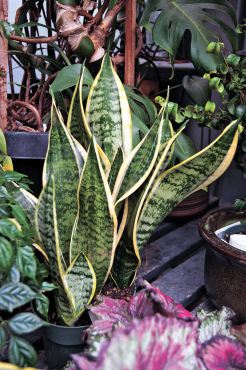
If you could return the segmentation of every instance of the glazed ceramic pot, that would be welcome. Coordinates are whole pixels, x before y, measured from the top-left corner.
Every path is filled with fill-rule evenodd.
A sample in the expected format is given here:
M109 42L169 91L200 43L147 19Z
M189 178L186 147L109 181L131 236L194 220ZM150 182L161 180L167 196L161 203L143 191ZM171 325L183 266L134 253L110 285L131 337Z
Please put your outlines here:
M51 324L43 328L45 352L48 366L48 369L50 370L63 368L71 358L70 357L71 354L78 353L83 350L83 333L89 326L68 327Z
M201 235L206 242L206 251L204 275L206 289L213 304L218 308L225 306L232 308L240 321L246 321L246 252L240 250L231 246L216 236L215 231L226 226L245 219L245 214L229 209L214 210L202 218L199 224L199 230ZM229 228L226 233L230 233ZM235 228L231 233L231 234L235 232ZM238 229L236 233L240 232ZM242 228L246 229L243 225Z
M207 209L209 201L209 197L208 192L207 192L203 190L200 190L190 195L175 207L168 217L171 218L179 218L177 219L191 217L198 215L202 213Z

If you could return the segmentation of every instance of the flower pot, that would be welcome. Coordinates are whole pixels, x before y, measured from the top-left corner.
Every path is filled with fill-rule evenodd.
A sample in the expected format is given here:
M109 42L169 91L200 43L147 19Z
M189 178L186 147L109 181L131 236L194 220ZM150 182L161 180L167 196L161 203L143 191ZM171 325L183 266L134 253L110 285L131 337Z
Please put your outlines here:
M36 196L39 196L40 192L42 188L42 174L44 159L45 158L48 144L48 133L32 132L4 132L7 146L8 155L12 158L15 171L22 173L28 176L33 182L30 187Z
M168 217L171 218L178 218L178 219L182 218L193 217L200 214L206 210L208 206L209 201L209 197L208 192L207 192L203 190L200 190L190 195L185 199L176 207L173 210L169 215Z
M83 335L84 331L88 328L88 325L75 327L68 327L51 324L43 329L44 344L48 367L49 370L55 369L59 369L63 368L70 359L70 355L74 353L80 353L83 349Z
M225 306L232 308L236 314L239 321L246 321L246 252L240 250L231 246L227 243L216 236L215 231L226 226L245 219L245 214L240 213L229 208L214 211L203 217L199 224L200 235L206 240L206 247L205 268L204 272L205 276L205 286L210 298L214 305L218 308ZM240 232L234 228L233 232Z

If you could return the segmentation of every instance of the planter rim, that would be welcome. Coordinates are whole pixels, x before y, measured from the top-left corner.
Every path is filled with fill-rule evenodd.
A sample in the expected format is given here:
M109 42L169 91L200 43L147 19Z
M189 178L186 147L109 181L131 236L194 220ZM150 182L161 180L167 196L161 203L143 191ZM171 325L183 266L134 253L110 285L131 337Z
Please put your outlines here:
M44 327L48 328L50 327L64 329L76 330L76 329L80 330L81 329L85 329L89 327L90 325L90 324L78 326L71 326L61 325L53 324L47 321L47 325Z
M64 346L73 346L82 345L82 334L87 328L88 330L89 325L79 326L75 327L75 326L71 327L58 325L54 324L52 324L48 326L44 326L43 331L45 338L50 341L59 345Z
M240 263L246 264L246 252L238 249L223 241L218 237L215 234L214 230L209 229L204 226L209 223L209 219L217 213L218 214L224 212L228 212L237 214L238 213L232 209L234 208L230 208L228 207L226 208L222 208L214 210L210 212L200 219L199 223L198 224L199 231L201 235L210 246L211 247L218 252ZM229 222L229 217L228 220Z

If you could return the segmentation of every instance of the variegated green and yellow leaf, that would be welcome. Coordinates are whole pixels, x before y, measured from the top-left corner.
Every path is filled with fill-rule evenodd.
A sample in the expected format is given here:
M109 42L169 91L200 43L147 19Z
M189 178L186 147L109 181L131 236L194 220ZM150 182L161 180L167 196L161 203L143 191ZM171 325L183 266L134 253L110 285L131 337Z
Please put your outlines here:
M71 102L67 122L67 126L73 137L87 149L90 141L91 133L87 126L84 109L83 104L83 81L84 77L85 65L83 65L81 75L76 85Z
M216 140L207 147L190 158L162 173L155 181L151 190L146 199L139 215L135 220L133 234L133 239L134 247L140 251L146 243L154 230L158 225L170 212L174 207L191 193L210 184L223 174L230 164L234 156L236 150L238 139L238 122L234 121L228 126Z
M18 202L25 211L31 223L32 221L32 224L34 220L35 210L38 200L33 194L24 189L20 188L15 184L13 185L19 190L16 190L14 193L15 200Z
M112 63L108 54L103 59L101 68L91 88L88 98L86 108L86 122L95 138L97 142L111 162L112 162L119 148L122 148L125 157L132 151L132 129L130 109L124 88L118 76L113 67Z
M115 200L118 199L116 203L119 203L128 197L138 189L145 181L151 172L155 164L159 151L161 142L164 117L163 113L162 116L157 118L155 122L147 134L139 144L130 154L125 160L122 165L119 171L116 181L113 193L113 197Z
M73 321L75 322L81 315L84 311L87 305L90 303L94 296L96 289L96 276L93 268L88 258L81 252L72 262L65 274L63 281L66 286L67 294L70 298L71 303L73 308Z
M64 275L67 268L66 264L64 260L63 255L59 246L59 240L57 222L57 218L55 200L55 184L54 177L55 176L51 175L48 180L40 195L36 209L35 221L37 232L41 245L44 246L45 251L49 260L50 270L52 280L58 287L58 296L61 296L61 300L63 300L68 307L70 306L69 302L65 294L63 285L62 276ZM57 256L58 252L60 254Z
M126 287L133 281L136 274L136 267L141 263L140 255L138 249L134 247L132 237L134 221L139 214L145 199L153 184L157 175L161 168L165 168L173 151L173 146L176 139L184 127L181 128L179 132L172 136L171 125L170 128L165 127L168 132L166 136L169 140L165 143L165 147L159 152L159 157L156 162L155 167L152 171L147 182L139 189L131 195L128 201L129 202L128 217L127 222L122 239L120 241L115 254L112 276L117 283L119 287Z
M49 143L43 171L43 185L45 186L50 176L53 175L56 189L56 197L57 201L56 208L57 216L59 220L58 228L60 241L59 243L63 253L67 266L69 263L69 249L73 227L77 214L77 192L79 181L80 164L79 163L80 159L77 155L73 139L63 122L57 109L53 101L51 117L51 127L49 135Z
M97 282L97 291L100 291L107 278L111 268L115 251L117 231L117 221L112 198L108 183L100 161L95 139L93 139L89 149L88 155L80 181L78 192L78 200L79 208L77 217L73 232L71 243L71 261L82 251L88 257L96 274Z
M36 213L36 226L40 241L45 246L45 250L49 260L50 271L52 280L58 288L55 293L58 317L67 325L71 325L77 320L91 300L95 290L95 277L94 272L87 258L81 252L75 259L67 270L62 251L59 244L60 240L59 235L59 221L56 209L57 202L55 180L51 174L46 185L42 191L38 203ZM77 276L80 275L80 282ZM80 295L80 300L76 299ZM72 287L72 282L75 283Z
M118 176L119 170L123 162L123 152L121 148L119 148L116 154L111 167L108 179L109 187L110 185L110 190L113 191L113 187L114 188L117 176Z

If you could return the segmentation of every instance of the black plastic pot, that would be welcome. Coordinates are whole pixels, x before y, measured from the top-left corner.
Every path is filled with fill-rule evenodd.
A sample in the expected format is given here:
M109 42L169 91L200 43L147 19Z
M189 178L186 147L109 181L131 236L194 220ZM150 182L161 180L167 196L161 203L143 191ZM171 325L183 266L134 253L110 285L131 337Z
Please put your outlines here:
M245 215L228 208L211 212L200 220L199 227L200 233L206 242L206 251L204 277L206 289L211 300L218 309L224 306L232 308L237 315L237 320L245 322L246 318L246 252L233 247L216 236L215 231L226 226L245 219ZM240 231L236 226L226 233L245 232L245 227L243 224ZM225 235L220 236L225 237Z
M42 174L44 159L46 154L48 143L48 133L18 132L5 132L5 136L7 145L8 155L12 158L15 170L26 175L33 181L33 185L30 186L36 196L38 196L42 188Z
M83 333L89 326L68 327L51 324L48 326L43 328L44 343L46 356L47 360L48 368L50 370L56 369L57 370L63 368L71 358L70 357L71 354L78 353L83 350Z

